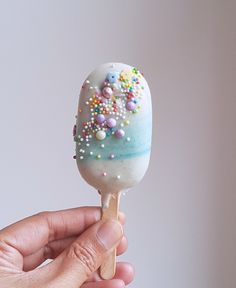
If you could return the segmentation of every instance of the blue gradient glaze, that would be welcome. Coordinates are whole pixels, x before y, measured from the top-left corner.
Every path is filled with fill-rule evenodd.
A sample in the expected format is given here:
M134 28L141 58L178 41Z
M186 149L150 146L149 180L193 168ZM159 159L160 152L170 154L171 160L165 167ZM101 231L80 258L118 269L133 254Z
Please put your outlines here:
M101 156L100 160L107 160L111 161L124 159L128 159L144 155L150 153L151 145L151 136L152 132L151 121L151 117L149 114L148 116L136 119L132 119L130 125L124 127L125 135L122 139L118 139L113 135L108 136L107 138L102 141L100 141L94 138L89 142L90 146L85 148L84 146L80 148L85 149L84 159L80 161L93 160L100 161L96 159L97 154ZM111 160L110 157L111 154L115 154L115 158ZM89 155L89 151L93 151L93 155ZM127 137L130 137L130 142L127 141ZM104 148L101 147L101 144L104 144Z

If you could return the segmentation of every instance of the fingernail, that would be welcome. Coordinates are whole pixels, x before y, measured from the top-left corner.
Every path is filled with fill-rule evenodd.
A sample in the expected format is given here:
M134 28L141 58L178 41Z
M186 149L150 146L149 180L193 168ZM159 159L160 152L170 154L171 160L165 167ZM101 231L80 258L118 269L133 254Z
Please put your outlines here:
M101 225L97 233L97 236L98 238L107 250L108 250L116 246L121 239L123 235L123 231L121 226L119 222L114 220L108 220Z

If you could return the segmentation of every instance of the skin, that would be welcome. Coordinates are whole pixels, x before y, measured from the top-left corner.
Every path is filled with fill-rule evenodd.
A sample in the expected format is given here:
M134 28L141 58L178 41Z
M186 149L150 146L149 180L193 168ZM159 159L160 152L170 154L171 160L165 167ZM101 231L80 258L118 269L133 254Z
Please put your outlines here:
M100 227L105 223L100 220L101 212L98 207L81 207L67 210L52 212L43 212L27 218L0 230L0 288L55 288L119 288L124 287L132 281L134 276L134 272L132 266L127 263L117 263L116 273L113 279L109 280L102 280L99 275L99 268L101 264L112 250L117 246L117 255L123 254L127 248L127 240L123 233L122 227L125 221L125 216L121 212L119 216L119 221L108 222L111 228L116 227L113 234L116 234L116 239L111 241L112 236L108 233L110 248L101 241L99 236ZM40 266L46 259L53 259L46 265Z

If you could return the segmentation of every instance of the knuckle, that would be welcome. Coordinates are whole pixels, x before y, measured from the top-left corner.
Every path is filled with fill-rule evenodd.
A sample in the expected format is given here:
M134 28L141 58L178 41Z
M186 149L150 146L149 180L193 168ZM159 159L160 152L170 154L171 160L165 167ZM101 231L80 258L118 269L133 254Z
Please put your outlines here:
M47 218L47 217L50 213L50 211L44 211L40 212L34 215L37 217L43 218Z
M69 250L69 254L68 256L77 260L82 264L85 269L86 274L89 275L96 270L97 263L96 259L97 257L96 252L91 245L87 245L83 243L74 242L71 246Z

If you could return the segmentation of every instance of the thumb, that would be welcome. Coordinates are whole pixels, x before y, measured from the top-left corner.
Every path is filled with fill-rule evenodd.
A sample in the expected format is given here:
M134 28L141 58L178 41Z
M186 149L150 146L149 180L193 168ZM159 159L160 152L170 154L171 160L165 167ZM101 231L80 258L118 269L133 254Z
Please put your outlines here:
M50 264L49 263L50 274L54 279L51 278L50 285L53 281L52 287L64 288L65 287L78 288L98 269L106 258L109 252L116 248L122 238L123 234L122 226L118 221L112 220L100 221L89 228L68 248Z

